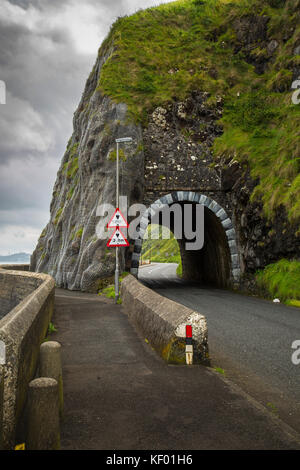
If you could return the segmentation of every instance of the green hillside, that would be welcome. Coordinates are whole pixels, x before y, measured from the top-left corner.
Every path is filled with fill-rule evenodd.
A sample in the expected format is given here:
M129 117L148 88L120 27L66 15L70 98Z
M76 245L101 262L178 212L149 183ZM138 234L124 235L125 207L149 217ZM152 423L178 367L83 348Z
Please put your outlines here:
M168 228L159 225L153 224L149 225L143 241L141 257L142 260L151 260L151 262L159 262L180 263L181 260L180 255L179 246L172 232L170 232ZM166 237L170 237L169 239Z
M181 0L138 12L132 16L117 19L98 54L104 55L112 44L116 47L103 68L99 82L99 89L116 101L127 103L133 119L146 125L149 114L155 107L186 98L192 90L208 91L211 106L221 99L224 105L224 111L220 122L225 132L215 141L213 149L215 157L232 156L241 162L249 162L252 176L258 182L252 197L261 199L266 217L272 219L276 209L282 205L287 209L289 220L293 222L300 220L300 120L299 106L291 103L293 70L300 65L300 55L295 55L295 49L300 43L300 0ZM267 29L265 41L258 37L253 39L257 47L251 49L243 37L243 21L256 22L258 17ZM276 41L275 49L271 54L267 47L271 40Z

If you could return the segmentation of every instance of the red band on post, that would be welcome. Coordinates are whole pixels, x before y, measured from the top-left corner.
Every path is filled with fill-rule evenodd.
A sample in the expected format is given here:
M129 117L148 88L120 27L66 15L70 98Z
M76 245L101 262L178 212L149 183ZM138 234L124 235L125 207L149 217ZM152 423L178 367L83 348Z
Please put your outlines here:
M192 326L190 325L186 325L186 337L188 338L192 338Z

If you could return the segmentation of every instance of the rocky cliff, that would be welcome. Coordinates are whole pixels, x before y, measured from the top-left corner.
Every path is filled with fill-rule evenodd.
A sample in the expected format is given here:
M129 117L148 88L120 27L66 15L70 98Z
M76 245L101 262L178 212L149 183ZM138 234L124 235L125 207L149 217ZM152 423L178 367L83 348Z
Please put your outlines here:
M115 141L116 137L133 136L133 143L121 151L121 194L128 196L128 203L143 202L149 205L158 197L176 190L200 191L216 200L227 210L235 225L242 271L246 276L281 258L300 259L299 221L300 217L300 171L299 105L292 104L292 84L300 75L300 0L233 1L229 4L216 0L184 0L143 11L117 21L101 47L74 118L74 131L59 169L50 209L50 221L42 233L31 260L31 269L47 272L55 277L57 285L71 289L95 289L100 280L112 275L114 270L114 254L106 249L106 242L97 238L95 228L98 221L96 211L99 204L107 202L115 205ZM123 250L121 256L122 270L130 257L130 250Z
M115 205L115 174L116 158L115 139L122 136L130 135L135 139L126 153L126 161L121 160L122 195L127 195L130 204L141 199L143 190L143 155L141 151L142 134L141 127L128 122L127 107L124 103L116 103L96 90L101 70L111 51L110 49L106 55L98 58L92 73L88 80L78 108L74 115L74 132L69 142L58 173L52 196L50 221L41 234L38 245L31 258L31 269L41 272L47 272L55 278L57 285L65 288L82 290L91 289L98 279L109 277L113 271L114 262L113 253L106 249L106 242L96 237L96 224L99 219L96 214L98 205L108 202ZM124 266L124 252L121 265Z

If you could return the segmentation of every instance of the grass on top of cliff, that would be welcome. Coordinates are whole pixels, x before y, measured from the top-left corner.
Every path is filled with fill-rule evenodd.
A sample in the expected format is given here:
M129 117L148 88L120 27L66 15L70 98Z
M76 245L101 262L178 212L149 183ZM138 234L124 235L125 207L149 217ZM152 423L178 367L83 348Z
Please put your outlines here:
M224 102L224 113L220 122L224 129L223 135L215 141L213 149L216 157L225 156L249 162L253 178L259 181L253 197L261 197L266 215L271 219L279 205L285 206L291 221L300 220L300 119L299 106L292 104L292 68L300 65L300 56L292 53L300 43L300 0L181 0L141 11L131 16L118 19L98 52L103 56L114 43L114 51L103 67L99 82L99 89L117 102L125 102L134 120L145 125L150 114L158 106L185 99L193 89L210 93L209 101L211 106L220 95ZM278 45L271 58L266 42L259 40L249 48L242 37L245 31L253 19L249 15L270 18L266 24L268 40L275 39ZM252 64L261 62L267 63L265 72L258 74Z

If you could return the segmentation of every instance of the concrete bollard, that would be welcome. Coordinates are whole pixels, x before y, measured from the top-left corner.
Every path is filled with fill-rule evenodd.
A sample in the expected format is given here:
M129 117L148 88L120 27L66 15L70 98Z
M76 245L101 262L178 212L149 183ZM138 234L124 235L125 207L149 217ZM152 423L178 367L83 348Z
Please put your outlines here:
M55 379L58 383L59 397L59 409L60 415L62 418L63 410L63 383L62 374L61 351L61 347L60 343L53 341L49 341L41 344L40 349L40 354L39 377L47 377Z
M55 379L43 377L33 380L29 383L28 398L28 419L27 432L26 449L31 450L58 450L60 446L59 402L58 397L58 384Z

